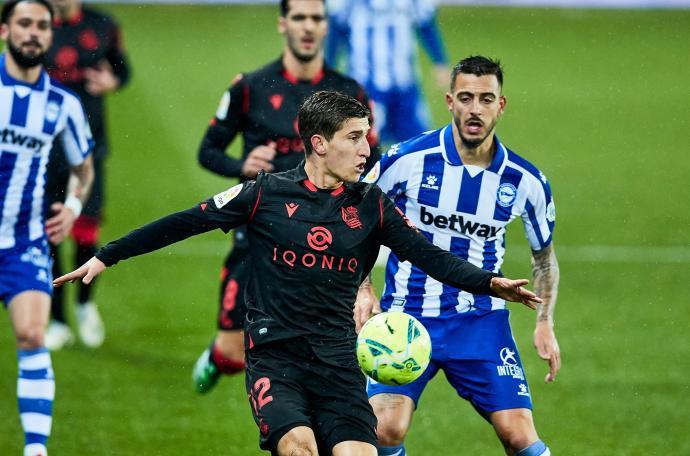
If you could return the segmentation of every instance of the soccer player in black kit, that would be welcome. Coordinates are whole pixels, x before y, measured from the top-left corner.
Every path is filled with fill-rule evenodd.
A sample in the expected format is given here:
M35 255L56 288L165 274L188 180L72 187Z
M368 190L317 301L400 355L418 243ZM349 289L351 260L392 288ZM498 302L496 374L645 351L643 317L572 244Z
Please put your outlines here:
M259 171L280 172L294 168L303 158L304 146L297 131L296 120L299 107L308 96L320 90L333 90L345 93L367 104L365 92L357 82L324 66L322 46L328 28L324 0L282 0L280 6L279 29L285 38L282 56L258 70L238 76L229 89L224 93L219 107L201 143L198 158L202 166L217 174L242 181L255 178ZM213 388L222 374L231 375L242 371L244 367L244 349L242 329L246 309L244 305L244 290L248 280L246 260L249 251L245 228L235 229L233 247L226 259L222 270L217 325L219 331L207 350L200 355L193 369L193 385L198 392L205 393ZM239 133L243 139L242 157L238 159L227 156L226 149ZM378 149L373 131L368 138L373 151L372 164L378 160Z
M86 283L118 261L158 249L191 236L219 228L226 232L245 224L250 247L248 284L245 295L247 310L245 325L246 385L253 416L260 430L260 447L277 455L312 456L319 454L376 456L376 419L367 399L364 377L356 362L353 308L358 288L374 264L380 245L386 245L402 259L406 259L436 279L473 293L486 293L533 307L540 299L522 287L527 280L511 280L483 270L433 245L414 227L376 185L358 182L371 151L365 136L369 129L369 109L351 97L337 92L318 92L307 99L299 112L299 131L305 145L306 160L290 171L272 174L259 173L256 179L243 182L187 210L164 217L106 245L82 267L54 281L55 286L80 278Z
M80 265L95 254L99 233L104 195L104 163L108 150L105 111L105 95L120 89L128 83L130 72L127 58L123 49L120 28L112 18L98 11L84 7L80 0L51 0L56 12L53 26L54 36L53 44L46 57L46 68L51 76L76 93L80 98L88 119L95 143L93 151L95 178L91 194L71 232L76 245L72 265ZM80 340L88 347L95 348L102 344L104 337L104 327L97 308L92 299L93 285L82 285L77 296L78 306L76 310ZM69 170L60 144L56 144L51 152L47 175L46 194L47 205L64 202ZM46 346L51 350L56 350L74 341L74 337L66 321L62 294L59 290L54 294L51 306L52 319L46 334ZM60 263L60 247L51 245L51 252L54 258L53 275L58 276L62 274Z

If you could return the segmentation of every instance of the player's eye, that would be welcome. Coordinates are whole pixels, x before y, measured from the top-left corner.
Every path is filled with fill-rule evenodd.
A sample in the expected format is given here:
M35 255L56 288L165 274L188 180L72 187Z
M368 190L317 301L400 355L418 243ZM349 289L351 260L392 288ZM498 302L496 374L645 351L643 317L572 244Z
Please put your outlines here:
M319 15L315 15L311 16L311 18L314 22L319 23L325 20L325 16Z
M295 21L303 21L307 18L305 17L307 16L299 14L291 17L292 20Z
M47 30L51 28L51 26L50 22L46 21L42 21L38 23L38 28L41 30Z

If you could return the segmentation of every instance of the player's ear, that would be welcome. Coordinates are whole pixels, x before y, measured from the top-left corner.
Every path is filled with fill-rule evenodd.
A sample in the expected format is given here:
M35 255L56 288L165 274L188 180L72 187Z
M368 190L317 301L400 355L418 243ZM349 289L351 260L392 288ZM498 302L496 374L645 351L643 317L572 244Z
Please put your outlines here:
M278 19L278 27L277 27L280 34L284 34L286 31L286 18L283 16L279 16Z
M8 28L7 24L3 23L1 24L0 25L0 39L3 39L1 40L6 41L8 38Z
M310 139L312 147L312 151L317 154L323 156L326 152L325 138L320 135L313 135Z
M501 95L499 98L499 111L498 113L500 117L504 112L507 102L507 100L505 96Z
M445 100L447 105L448 111L451 112L453 111L453 96L451 93L447 92L446 92L445 96Z

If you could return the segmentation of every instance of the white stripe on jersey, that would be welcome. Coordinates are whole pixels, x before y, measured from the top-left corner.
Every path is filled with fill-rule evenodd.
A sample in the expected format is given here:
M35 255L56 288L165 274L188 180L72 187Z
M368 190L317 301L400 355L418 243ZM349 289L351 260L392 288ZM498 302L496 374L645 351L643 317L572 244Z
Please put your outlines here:
M431 20L435 11L434 2L429 0L349 0L345 2L329 2L329 12L335 21L346 23L350 31L349 51L351 56L349 60L349 73L364 86L372 86L381 91L388 91L392 88L406 89L414 85L417 77L417 48L416 29L419 24Z
M73 166L82 163L92 147L91 133L78 97L54 82L43 72L36 84L28 84L14 79L7 73L5 63L6 57L3 53L0 57L0 249L22 246L44 238L44 211L45 173L51 147L56 137L60 136L68 163Z
M543 174L531 164L503 146L497 139L497 153L488 169L470 165L463 165L453 142L451 125L415 138L395 146L385 154L370 175L407 215L411 222L432 238L432 242L479 267L499 273L505 252L504 240L506 227L514 218L521 217L533 250L539 250L551 242L555 215L550 188ZM441 317L477 309L493 310L505 308L505 302L497 298L467 293L439 283L407 262L401 263L392 255L386 270L386 288L382 297L382 306L387 309L394 305L415 316Z

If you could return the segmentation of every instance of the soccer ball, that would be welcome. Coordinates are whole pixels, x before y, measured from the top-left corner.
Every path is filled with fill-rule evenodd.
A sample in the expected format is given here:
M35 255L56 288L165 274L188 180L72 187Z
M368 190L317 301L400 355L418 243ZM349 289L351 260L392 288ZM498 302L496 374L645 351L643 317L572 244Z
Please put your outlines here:
M431 342L428 332L420 322L413 317L402 312L386 312L377 315L368 320L362 328L358 336L356 351L359 364L364 373L375 381L388 385L403 385L411 382L418 378L425 370L429 364L431 353Z

